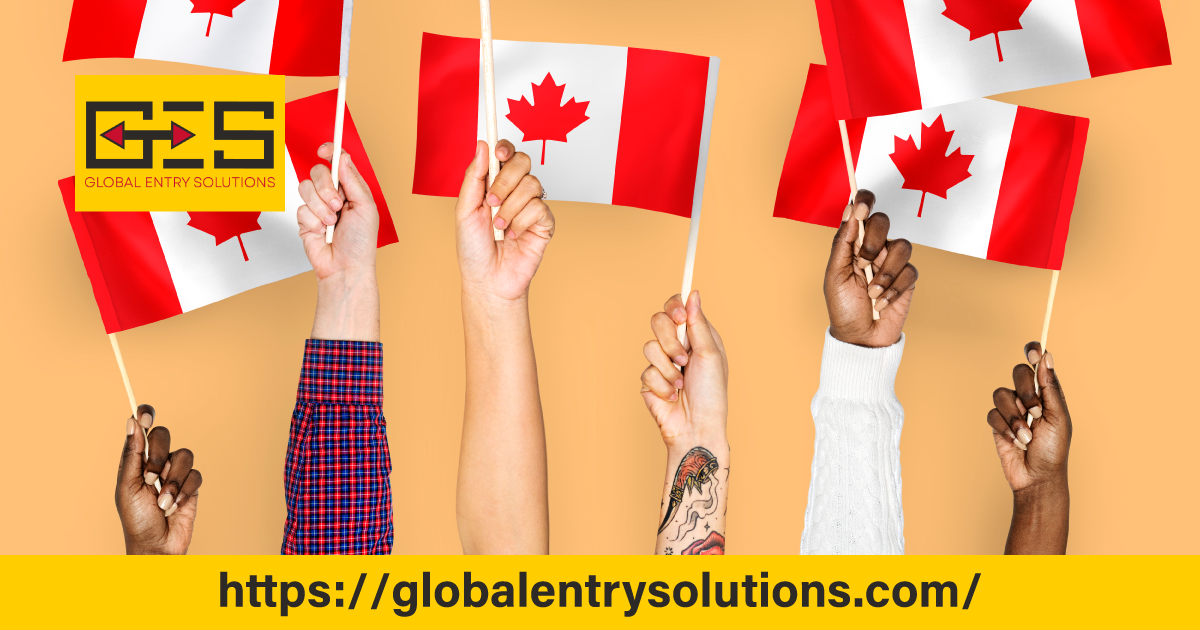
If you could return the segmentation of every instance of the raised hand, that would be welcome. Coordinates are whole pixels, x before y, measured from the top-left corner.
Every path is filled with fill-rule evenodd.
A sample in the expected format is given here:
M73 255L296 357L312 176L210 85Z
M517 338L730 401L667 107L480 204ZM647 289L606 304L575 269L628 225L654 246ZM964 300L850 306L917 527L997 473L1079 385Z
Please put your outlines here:
M905 239L886 240L891 222L885 213L870 214L876 198L870 191L860 190L853 204L847 207L840 227L835 236L824 280L824 290L830 321L830 334L840 341L866 347L887 347L899 341L913 296L918 275L917 270L909 261L913 246ZM857 244L859 220L865 218L865 234L861 248ZM873 320L871 301L874 297L880 319ZM868 284L865 273L867 266L873 267L873 280Z
M121 456L115 493L115 501L123 529L127 554L185 554L190 544L198 503L198 490L202 482L201 472L193 468L193 454L188 448L170 452L171 433L164 427L155 427L148 433L150 455L146 456L146 439L142 432L153 425L155 410L147 404L138 407L138 420L130 417L125 425L127 434ZM154 481L161 481L161 491L155 488Z
M542 200L543 190L538 179L530 173L532 162L526 154L516 152L511 142L502 139L497 145L495 154L502 167L491 187L487 187L488 164L487 143L479 140L474 158L467 170L456 206L457 249L464 290L504 300L514 300L526 297L532 279L540 264L547 245L554 233L555 223L551 210ZM505 231L503 241L495 241L493 228ZM493 221L491 213L492 207L499 207L499 212Z

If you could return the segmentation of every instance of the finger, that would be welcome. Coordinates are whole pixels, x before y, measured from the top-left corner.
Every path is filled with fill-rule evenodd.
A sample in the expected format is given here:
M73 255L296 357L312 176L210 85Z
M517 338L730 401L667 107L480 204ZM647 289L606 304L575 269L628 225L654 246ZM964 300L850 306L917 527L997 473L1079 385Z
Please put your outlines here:
M887 235L890 228L890 220L885 213L876 213L867 218L864 225L865 229L862 245L858 252L858 260L856 264L860 269L864 269L879 257L887 243Z
M854 204L855 209L854 214L855 218L859 220L863 220L867 218L872 210L876 202L876 197L873 192L865 189L860 189L855 197Z
M341 189L341 196L355 206L366 205L364 204L374 205L373 196L369 186L357 168L356 164L351 155L343 147L339 161L339 185ZM327 153L332 156L333 143L328 143L321 148L328 149Z
M306 197L305 201L327 225L332 225L331 220L336 223L336 212L342 210L344 203L342 193L334 188L330 168L326 164L318 163L311 168L310 179L315 188L316 195L324 204L314 201L310 202Z
M658 312L651 317L651 327L657 341L664 353L674 361L676 365L683 366L688 363L688 353L678 338L677 331L677 325L665 312Z
M164 514L165 517L170 517L182 506L187 505L188 501L195 499L198 495L198 490L202 483L202 476L198 470L192 469L184 481L174 502L169 506Z
M1008 441L1014 443L1023 450L1027 448L1024 444L1019 441L1006 420L997 409L993 409L988 413L987 422L994 432Z
M326 202L318 193L315 183L311 180L306 180L301 182L298 189L302 199L307 207L318 219L322 225L333 225L330 221L336 222L336 213L333 213Z
M875 303L875 310L881 312L888 306L899 302L901 296L908 295L911 297L910 293L913 289L918 277L917 269L911 264L906 264L895 279L887 289L883 292Z
M683 377L682 373L675 365L662 348L661 344L656 340L650 340L644 346L643 351L644 355L651 363L662 375L667 382L672 384L674 388L678 390L683 388Z
M699 290L693 290L687 301L686 309L688 316L687 335L694 355L698 353L707 356L720 356L720 350L713 335L713 331L702 309Z
M1040 359L1042 352L1042 348L1040 342L1036 341L1031 341L1025 345L1024 352L1027 361L1032 365L1037 365Z
M159 493L158 502L160 509L166 510L174 504L184 481L191 472L194 460L194 454L187 448L176 451L170 454L167 469L161 475L163 482Z
M300 234L310 233L324 234L326 230L326 226L311 210L307 204L300 206L297 211L297 222L300 228Z
M1017 364L1013 370L1014 389L1020 402L1034 420L1042 417L1041 402L1035 389L1034 380L1035 376L1033 371L1027 364Z
M466 170L456 205L456 217L461 218L477 210L483 202L486 186L486 179L489 167L488 146L485 141L479 140L476 144L474 157Z
M1069 421L1069 412L1061 384L1054 369L1054 363L1052 353L1046 352L1042 355L1038 368L1038 378L1041 385L1041 400L1044 406L1043 415L1053 422Z
M149 430L152 426L154 422L154 418L156 413L154 408L150 405L146 404L138 405L137 412L137 416L138 424L144 429Z
M163 471L169 457L170 449L170 433L166 427L160 426L153 429L148 435L149 447L149 455L144 466L144 477L146 484L153 485Z
M497 144L495 152L495 156L499 162L504 163L508 161L516 152L514 145L509 141L505 139L501 139Z
M652 365L647 367L642 374L641 380L643 387L643 392L648 391L660 399L673 402L679 397L676 388L664 378L662 374L655 366Z
M531 161L527 154L518 152L504 164L488 192L485 202L490 207L500 207L507 198L530 172L531 166Z
M126 422L126 438L123 446L118 473L118 485L124 487L129 491L133 491L139 488L143 482L143 466L145 446L145 438L140 424L131 417Z
M680 294L675 294L665 302L663 312L667 314L676 325L687 323L687 315L683 299Z
M504 200L494 220L494 228L499 229L504 229L513 222L514 218L534 199L540 200L542 193L542 187L540 182L534 175L525 175L508 194Z
M877 262L881 265L877 269L868 290L868 296L873 299L877 299L882 296L885 291L890 288L908 264L912 253L912 246L910 242L904 239L898 239L889 244L885 243L880 252L870 259L865 258L859 259ZM875 239L878 235L872 235L872 228L879 229L877 225L867 227L868 238ZM882 214L875 214L868 221L875 221L877 217L887 217ZM865 239L863 250L867 249L868 243ZM904 291L895 292L894 297Z
M1013 390L1005 388L997 388L993 394L993 403L996 409L1004 418L1020 442L1027 445L1033 438L1023 414L1018 410L1016 394Z
M827 266L826 275L835 269L843 269L854 265L855 247L859 230L858 221L849 220L853 211L853 206L848 206L843 216L843 221L835 235L832 246L830 258Z
M535 198L528 201L525 205L511 221L510 227L507 233L510 238L518 238L527 230L533 226L543 223L549 214L549 206L543 202L540 198Z

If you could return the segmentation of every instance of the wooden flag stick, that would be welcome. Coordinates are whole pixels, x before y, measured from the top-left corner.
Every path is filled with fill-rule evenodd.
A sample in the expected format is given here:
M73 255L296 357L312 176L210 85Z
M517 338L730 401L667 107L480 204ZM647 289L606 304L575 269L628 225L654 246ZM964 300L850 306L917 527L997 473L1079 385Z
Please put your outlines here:
M697 247L701 210L700 204L694 205L690 222L688 242L685 260L685 266L681 294L685 307L691 292L696 251ZM680 342L686 344L686 323L677 325L677 336Z
M491 21L490 0L480 0L482 60L482 68L484 81L485 109L489 164L488 185L489 190L497 176L500 166L495 154L498 138L493 50ZM504 241L504 231L493 228L495 241ZM500 207L492 207L491 211L493 222Z
M856 176L846 123L844 120L839 120L839 125L851 191L849 204L853 208L854 201L857 196L859 190L857 185ZM860 219L857 245L861 248L865 234L865 221ZM868 287L873 278L873 267L869 265L864 269ZM871 298L873 320L880 320L880 314L874 308L876 300Z
M115 333L109 333L108 336L110 340L131 408L131 418L140 425L140 420L137 413L138 407L128 374L127 370L125 366L119 344ZM149 453L148 430L142 427L145 439L145 451L147 459ZM161 490L161 480L156 480L154 485L157 490Z
M331 162L331 173L333 186L336 192L339 186L339 179L340 157L342 144L350 43L353 9L353 0L343 0L343 7L339 79L336 103L334 138L334 150ZM326 227L326 243L330 245L333 241L335 225Z
M1061 270L1052 270L1051 282L1040 341L1041 347L1041 353L1043 356L1047 349L1048 335L1059 276ZM1035 393L1040 394L1040 388L1037 377L1037 372L1038 364L1034 364L1035 380ZM1032 428L1034 420L1031 414L1027 413L1027 424Z

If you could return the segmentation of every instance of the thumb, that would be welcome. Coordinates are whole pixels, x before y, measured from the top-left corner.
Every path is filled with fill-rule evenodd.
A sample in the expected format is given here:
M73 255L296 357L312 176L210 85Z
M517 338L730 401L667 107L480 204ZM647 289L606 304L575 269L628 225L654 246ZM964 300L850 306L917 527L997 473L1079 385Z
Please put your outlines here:
M1037 367L1038 373L1038 381L1040 388L1040 395L1043 405L1043 414L1050 417L1054 422L1069 419L1069 413L1061 385L1053 366L1053 358L1051 352L1046 352L1042 357Z
M474 157L465 174L456 205L456 217L460 219L475 211L482 205L487 185L486 179L489 167L488 146L485 141L479 140L476 145Z
M864 220L870 213L876 200L873 193L867 190L859 190L852 204L848 205L844 212L841 225L836 233L827 270L849 267L854 263L854 247L857 241L860 227L859 221Z
M127 434L122 451L118 474L118 488L128 491L136 491L144 481L143 464L145 448L145 437L141 426L131 418L126 422L126 430Z
M687 321L687 334L693 354L712 356L719 353L718 347L709 324L702 310L699 290L693 290L686 303Z

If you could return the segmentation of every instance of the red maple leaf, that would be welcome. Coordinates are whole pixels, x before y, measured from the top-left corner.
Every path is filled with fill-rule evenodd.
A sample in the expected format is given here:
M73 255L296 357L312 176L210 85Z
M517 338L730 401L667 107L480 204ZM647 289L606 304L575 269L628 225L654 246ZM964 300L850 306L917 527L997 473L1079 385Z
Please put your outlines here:
M219 14L232 18L232 11L246 0L191 0L193 7L191 13L199 13L210 12L210 17L205 37L209 36L214 15Z
M998 35L1001 31L1023 30L1020 20L1032 0L945 0L946 8L942 15L968 29L972 41L990 34L995 36L997 50L999 61L1004 62Z
M574 97L565 104L561 103L566 84L556 85L550 73L547 73L541 84L531 84L535 103L531 104L523 95L519 101L507 98L510 110L507 118L523 132L522 141L543 141L541 161L544 166L547 140L566 142L568 133L590 118L584 114L590 102L576 102Z
M931 126L921 125L921 148L917 148L912 136L905 140L895 137L896 142L895 149L890 157L904 178L903 189L923 191L918 217L922 216L925 194L933 194L946 200L948 190L972 176L968 169L975 156L962 154L960 147L953 154L947 155L947 150L955 132L947 131L940 114Z
M258 222L261 212L188 212L190 219L187 225L209 234L215 238L215 245L219 245L231 238L237 238L245 261L248 261L248 256L240 235L262 229Z

